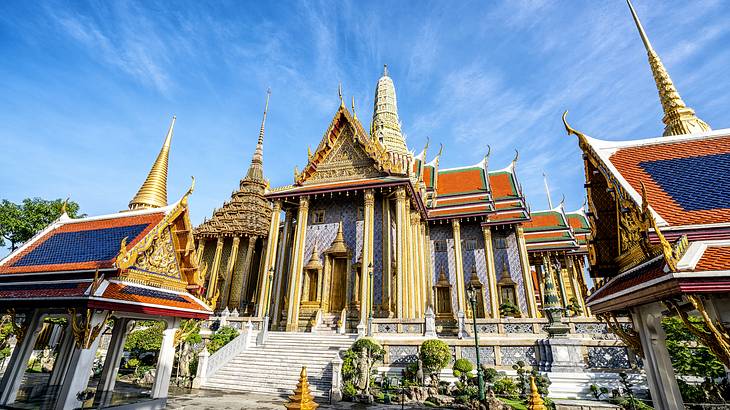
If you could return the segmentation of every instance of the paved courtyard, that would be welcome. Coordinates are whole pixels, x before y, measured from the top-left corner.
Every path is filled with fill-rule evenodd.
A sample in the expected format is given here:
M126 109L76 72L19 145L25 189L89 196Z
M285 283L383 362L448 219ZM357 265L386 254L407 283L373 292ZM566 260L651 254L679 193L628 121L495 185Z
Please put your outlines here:
M167 408L176 410L191 409L273 409L282 410L287 399L283 397L250 393L228 393L211 390L184 390L171 388L170 395ZM366 406L362 404L343 402L331 405L318 401L320 405L319 409L367 409L371 410L386 409L400 409L401 405L380 405ZM413 409L426 407L406 405L404 408Z

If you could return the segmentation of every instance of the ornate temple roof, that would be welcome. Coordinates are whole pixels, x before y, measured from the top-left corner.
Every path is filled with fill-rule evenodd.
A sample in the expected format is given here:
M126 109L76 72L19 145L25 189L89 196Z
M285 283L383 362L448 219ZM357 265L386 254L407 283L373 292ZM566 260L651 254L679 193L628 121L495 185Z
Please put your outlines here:
M671 229L683 226L687 228L700 225L723 226L730 222L730 181L727 177L730 173L730 128L706 133L625 141L605 141L583 136L582 140L605 167L606 174L626 191L637 204L641 204L641 182L646 186L649 202L659 226Z
M575 251L579 249L578 243L568 218L562 204L550 210L531 212L531 220L524 223L524 234L528 251Z
M0 261L0 307L49 307L53 308L80 307L188 318L207 318L212 311L207 304L195 296L202 294L204 273L198 269L189 218L188 199L194 188L194 180L189 190L174 204L167 206L166 190L167 160L172 132L172 125L162 150L142 188L130 203L131 210L108 215L72 219L65 213L5 258Z
M590 237L591 229L587 217L583 208L577 210L566 214L569 223L580 248L580 253L587 253L587 245Z
M214 211L211 219L207 219L195 229L195 238L211 238L225 236L241 236L245 235L263 237L267 237L271 213L271 206L264 196L268 185L264 177L263 166L263 148L265 128L270 92L268 91L256 147L247 174L240 182L239 189L231 194L231 199Z
M0 274L43 272L64 272L101 269L112 269L123 239L127 237L127 246L134 246L158 224L172 207L168 206L163 208L146 209L101 216L76 219L71 219L65 214L0 262Z

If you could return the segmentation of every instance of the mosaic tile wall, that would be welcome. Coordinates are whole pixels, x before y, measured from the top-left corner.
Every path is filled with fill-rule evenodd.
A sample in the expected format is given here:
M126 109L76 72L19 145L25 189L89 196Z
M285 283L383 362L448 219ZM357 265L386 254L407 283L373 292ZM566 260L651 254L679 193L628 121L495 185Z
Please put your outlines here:
M362 251L363 243L363 230L364 222L356 220L358 207L364 207L362 194L349 200L340 197L336 199L322 198L311 199L310 204L304 258L305 265L311 256L312 250L316 243L322 262L324 263L324 251L329 248L336 236L340 219L343 223L343 232L346 244L353 252L352 262L353 266L358 260ZM376 304L381 303L382 297L382 204L376 193L374 212L374 261L373 265L374 281L374 300ZM314 211L325 210L325 222L321 224L314 224ZM350 279L350 288L347 294L352 294L354 281Z
M454 244L452 226L450 223L432 225L430 229L431 249L434 270L433 283L437 284L439 275L442 267L452 287L451 295L453 312L458 312L458 304L457 300L455 278L456 278ZM441 240L446 242L447 252L436 252L433 242Z
M510 232L502 231L493 231L492 235L493 245L495 256L495 267L497 271L498 282L501 278L503 267L505 263L512 279L517 285L516 291L520 309L526 315L527 308L524 290L524 282L522 276L518 244L514 231ZM506 245L506 249L496 247L501 237Z
M626 369L630 368L630 364L626 347L590 346L592 347L588 347L588 368L595 368Z
M471 224L461 223L461 236L463 243L467 240L476 240L476 246L474 250L466 250L464 245L462 245L462 254L464 269L465 288L467 286L471 277L472 267L476 266L477 275L482 285L485 312L492 314L489 303L490 297L487 277L487 273L484 246L484 240L480 224L476 223Z

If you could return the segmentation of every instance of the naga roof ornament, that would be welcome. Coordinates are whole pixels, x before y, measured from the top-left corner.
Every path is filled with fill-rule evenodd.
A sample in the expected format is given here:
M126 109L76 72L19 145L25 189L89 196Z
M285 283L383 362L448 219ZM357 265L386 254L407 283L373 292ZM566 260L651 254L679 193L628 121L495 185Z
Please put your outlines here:
M169 152L176 118L174 115L163 145L146 179L133 199L129 203L129 210L148 208L157 208L167 206L167 176Z
M634 9L630 0L627 0L632 16L638 30L643 43L647 51L649 63L658 91L660 100L664 113L663 121L665 125L663 136L691 134L711 131L711 127L706 123L695 115L694 110L686 105L679 94L660 58L653 48Z

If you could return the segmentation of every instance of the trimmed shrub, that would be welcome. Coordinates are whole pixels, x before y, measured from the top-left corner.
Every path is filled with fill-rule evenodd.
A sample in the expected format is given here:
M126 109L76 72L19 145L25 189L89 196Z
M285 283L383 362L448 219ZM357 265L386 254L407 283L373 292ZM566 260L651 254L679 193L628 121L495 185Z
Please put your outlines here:
M218 350L234 339L239 335L238 331L234 328L229 326L225 326L218 329L211 337L207 347L208 350L211 354Z

